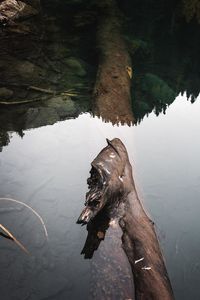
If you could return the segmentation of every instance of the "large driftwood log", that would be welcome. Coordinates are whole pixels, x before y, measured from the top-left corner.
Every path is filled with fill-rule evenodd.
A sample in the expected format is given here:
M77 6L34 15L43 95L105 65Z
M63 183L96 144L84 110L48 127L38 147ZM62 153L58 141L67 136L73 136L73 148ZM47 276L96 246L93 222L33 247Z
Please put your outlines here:
M142 206L136 191L132 174L132 170L126 149L122 142L118 138L111 141L107 140L108 144L99 154L92 163L91 175L88 181L89 191L86 195L85 207L78 220L78 223L87 224L99 215L99 212L103 213L102 209L109 211L112 216L115 215L120 224L123 233L122 238L122 245L130 263L133 274L135 289L135 299L140 300L170 300L174 299L172 290L161 250L158 241L154 227L154 223L150 219L145 212ZM86 255L87 248L92 253L90 248L84 247L83 251ZM92 240L96 250L99 245ZM103 231L105 235L106 226ZM112 255L112 251L107 255ZM111 238L115 239L115 235Z
M134 119L131 107L131 99L130 90L132 73L131 60L121 33L121 17L114 0L106 0L102 1L98 1L97 8L98 6L99 22L97 36L97 45L99 52L99 65L94 89L93 102L93 111L95 115L100 116L106 121L110 121L114 124L120 123L129 125L134 122Z

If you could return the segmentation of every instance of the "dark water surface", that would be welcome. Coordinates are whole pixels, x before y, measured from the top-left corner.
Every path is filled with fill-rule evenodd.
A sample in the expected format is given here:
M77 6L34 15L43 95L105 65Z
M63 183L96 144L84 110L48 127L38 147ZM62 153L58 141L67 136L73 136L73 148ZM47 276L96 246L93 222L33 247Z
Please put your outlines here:
M1 248L0 265L1 270L0 283L1 299L5 300L66 299L88 299L92 268L90 260L85 260L80 254L86 239L87 233L85 228L75 224L83 205L87 188L86 180L89 174L90 163L106 143L105 138L120 137L127 147L133 167L134 176L142 199L156 224L159 237L163 249L176 298L182 300L191 299L196 300L200 299L200 257L199 253L200 245L199 227L200 195L200 166L199 162L200 144L199 134L200 130L200 98L192 104L186 100L186 96L179 96L176 100L168 109L166 115L161 114L157 118L153 113L146 117L137 127L119 126L113 126L87 114L81 115L76 120L67 120L53 125L25 131L23 139L13 132L9 145L4 147L0 155L0 197L9 197L25 202L37 211L43 218L48 230L50 240L46 241L42 227L37 218L28 209L16 204L3 201L0 202L0 223L7 227L30 251L31 256L26 255L17 246L9 240L0 237Z

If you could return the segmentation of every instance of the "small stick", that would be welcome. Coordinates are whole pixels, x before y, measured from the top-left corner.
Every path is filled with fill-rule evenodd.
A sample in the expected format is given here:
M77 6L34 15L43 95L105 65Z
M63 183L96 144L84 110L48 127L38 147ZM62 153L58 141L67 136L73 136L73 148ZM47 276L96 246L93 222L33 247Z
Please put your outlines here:
M25 104L34 102L38 101L42 101L45 99L37 98L35 99L27 100L11 101L13 102L9 101L0 101L0 105L12 105Z
M49 89L46 89L34 86L29 86L28 89L39 91L44 93L53 94L53 95L57 93L56 92Z
M5 228L2 224L0 224L0 228L15 242L22 250L28 254L29 254L28 250L12 235L10 231Z

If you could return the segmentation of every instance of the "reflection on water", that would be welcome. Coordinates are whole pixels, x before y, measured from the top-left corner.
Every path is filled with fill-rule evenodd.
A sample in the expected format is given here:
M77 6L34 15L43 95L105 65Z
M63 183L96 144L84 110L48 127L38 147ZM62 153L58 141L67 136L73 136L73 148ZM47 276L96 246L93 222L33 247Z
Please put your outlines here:
M87 234L85 228L80 228L76 222L84 201L86 190L86 180L88 176L91 161L105 144L105 136L109 137L114 134L105 134L104 126L100 120L91 118L90 115L83 115L77 119L58 123L53 126L48 126L25 132L23 139L13 132L9 147L4 147L0 157L0 168L1 197L9 197L23 201L35 209L43 218L49 232L49 243L44 240L42 229L33 215L25 209L21 211L13 210L16 206L12 203L13 211L1 213L1 221L28 249L32 253L31 257L27 257L11 242L6 239L1 239L1 291L6 295L4 299L23 299L27 298L34 299L88 299L88 291L90 277L89 262L84 260L80 253L85 242ZM1 207L11 207L10 203L4 202ZM109 123L105 128L113 128Z
M158 231L165 255L169 272L175 292L176 299L199 299L200 295L199 289L200 265L199 251L200 247L199 230L199 213L200 205L199 201L200 193L200 167L199 163L200 143L199 139L200 121L199 117L200 101L200 97L196 102L191 105L189 101L184 101L182 97L178 97L174 103L167 111L167 115L153 116L147 118L138 126L134 132L134 137L135 145L134 149L135 155L135 167L137 171L137 176L146 205L149 209L157 225Z
M36 218L29 211L14 204L1 202L0 223L7 227L31 252L31 256L25 255L12 241L1 237L1 254L0 258L1 272L0 288L5 300L20 299L89 299L89 285L96 287L96 279L91 270L98 268L98 258L94 255L92 264L80 254L87 237L86 228L78 226L76 222L85 199L85 194L87 190L86 181L90 168L90 163L99 152L106 144L105 138L119 137L126 144L137 183L144 202L155 221L167 262L167 265L177 299L199 299L199 287L200 269L199 250L200 246L199 233L199 221L200 171L198 161L200 150L199 136L200 124L198 114L200 107L199 99L193 104L186 101L184 97L179 97L168 110L166 115L161 114L157 118L153 113L137 127L119 126L113 126L109 123L103 123L99 118L92 118L89 114L81 115L76 120L67 120L53 125L25 131L22 139L18 134L13 133L9 145L4 147L0 155L0 196L13 198L25 202L36 210L43 218L49 232L49 242L45 241L42 229ZM100 243L106 249L106 240ZM100 255L101 247L95 252Z

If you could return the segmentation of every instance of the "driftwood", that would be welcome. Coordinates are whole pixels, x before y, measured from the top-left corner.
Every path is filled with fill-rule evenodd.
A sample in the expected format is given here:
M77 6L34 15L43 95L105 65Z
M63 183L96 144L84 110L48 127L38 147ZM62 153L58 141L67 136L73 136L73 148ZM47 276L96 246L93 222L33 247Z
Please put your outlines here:
M131 107L131 97L130 92L132 72L131 61L130 57L121 33L121 17L114 0L104 0L102 1L98 1L97 6L99 16L99 20L97 36L97 46L99 53L99 64L93 96L93 111L95 115L100 116L106 121L110 121L114 124L122 123L130 125L134 123L134 119Z
M144 211L136 191L132 174L132 170L126 149L122 142L118 138L111 141L107 140L108 144L99 154L92 163L91 175L88 181L89 191L86 195L85 207L80 216L77 222L84 224L89 224L94 222L99 213L103 213L102 208L112 214L116 214L123 232L122 239L122 245L131 266L134 280L135 290L135 300L170 300L174 299L172 290L162 254L154 228L154 224ZM91 238L96 249L88 248L88 240L82 252L86 255L91 255L98 247L98 243L94 242L94 236ZM102 231L106 234L107 226L104 226Z
M15 21L20 18L25 18L39 14L38 13L38 11L30 5L26 4L24 1L14 0L2 0L4 1L0 1L0 24L2 24L4 26L11 22Z

